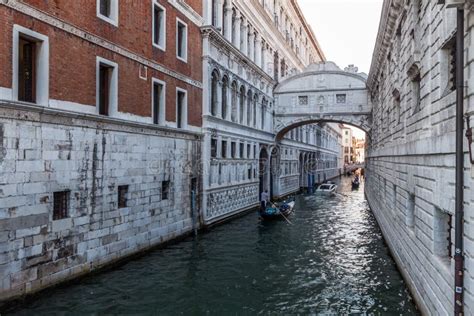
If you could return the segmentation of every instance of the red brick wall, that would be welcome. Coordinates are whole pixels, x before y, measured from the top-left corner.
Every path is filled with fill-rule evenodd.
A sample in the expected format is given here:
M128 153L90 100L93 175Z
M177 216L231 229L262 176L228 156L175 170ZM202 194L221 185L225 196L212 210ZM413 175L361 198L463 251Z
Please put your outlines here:
M48 25L0 5L0 41L7 44L0 47L0 86L11 88L12 50L12 28L14 23L48 36L50 45L50 98L95 106L96 100L96 55L118 63L119 70L119 111L144 116L151 116L151 76L167 82L166 101L166 120L175 121L175 91L178 86L188 91L188 124L196 126L201 126L202 93L200 89L152 69L148 69L148 79L144 80L139 78L139 63ZM166 8L167 28L166 53L153 47L151 42L152 36L151 1L143 1L121 0L119 11L119 28L114 27L96 16L96 0L59 0L55 1L27 0L27 3L105 39L140 56L150 59L172 70L198 81L202 81L202 48L199 28L163 0L158 1ZM188 24L188 62L184 63L176 58L175 26L177 16Z

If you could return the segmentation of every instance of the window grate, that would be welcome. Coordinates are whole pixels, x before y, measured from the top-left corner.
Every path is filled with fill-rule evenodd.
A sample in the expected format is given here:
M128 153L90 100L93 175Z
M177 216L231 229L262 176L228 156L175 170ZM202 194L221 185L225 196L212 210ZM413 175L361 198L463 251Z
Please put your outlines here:
M69 201L69 197L70 191L63 191L59 192L54 192L53 195L53 220L57 220L65 218L68 216Z

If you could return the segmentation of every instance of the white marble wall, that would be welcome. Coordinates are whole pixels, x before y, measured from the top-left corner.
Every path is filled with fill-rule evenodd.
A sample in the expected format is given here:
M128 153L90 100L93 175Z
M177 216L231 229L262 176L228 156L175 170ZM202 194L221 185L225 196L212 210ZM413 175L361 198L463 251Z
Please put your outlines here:
M448 315L453 313L454 287L454 271L453 248L448 238L454 243L455 124L455 92L449 91L448 44L455 31L456 23L456 9L448 9L434 1L409 2L395 1L390 7L387 0L382 21L389 26L379 38L386 37L387 41L380 42L369 78L374 104L374 122L368 154L366 192L369 202L397 262L422 311L427 314L438 315ZM465 270L464 283L465 315L474 314L473 243L474 231L471 219L474 211L472 196L473 178L472 168L466 152L464 219ZM467 95L465 105L467 113L472 112L472 85L474 74L471 70L474 59L472 42L474 13L466 7L466 57L465 82ZM417 68L421 78L420 109L416 109L413 85L411 75ZM452 219L451 230L448 222L451 215Z

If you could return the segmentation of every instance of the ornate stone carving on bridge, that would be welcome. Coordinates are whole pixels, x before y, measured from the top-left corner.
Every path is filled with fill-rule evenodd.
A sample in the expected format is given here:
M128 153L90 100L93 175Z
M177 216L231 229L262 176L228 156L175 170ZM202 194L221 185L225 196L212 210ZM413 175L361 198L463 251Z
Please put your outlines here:
M311 64L305 71L281 82L274 91L276 98L274 124L277 140L293 127L322 121L337 122L353 125L369 133L371 129L371 119L372 105L366 83L367 75L363 73L358 73L356 67L351 66L342 71L336 64L331 62ZM316 100L316 102L307 102L307 100Z

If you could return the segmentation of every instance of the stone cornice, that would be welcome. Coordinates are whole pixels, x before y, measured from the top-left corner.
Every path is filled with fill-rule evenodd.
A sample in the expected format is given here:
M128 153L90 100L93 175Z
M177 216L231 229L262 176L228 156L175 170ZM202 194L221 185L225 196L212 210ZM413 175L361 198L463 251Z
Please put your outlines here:
M112 117L63 110L51 108L34 104L16 101L0 100L0 118L3 118L36 122L56 124L64 124L70 126L77 126L87 128L92 128L141 134L154 135L171 138L191 139L201 139L203 134L191 131L151 124L130 121Z
M394 34L396 30L396 23L398 12L402 7L402 0L384 0L379 27L372 59L371 67L367 82L368 87L372 90L374 87L381 69L385 57L388 52Z
M217 44L216 47L221 47L228 51L229 51L238 57L240 63L248 65L251 69L261 77L268 81L272 86L276 85L276 81L262 69L258 66L248 57L239 50L231 43L221 34L212 26L201 26L201 32L205 38L206 35L212 41Z

